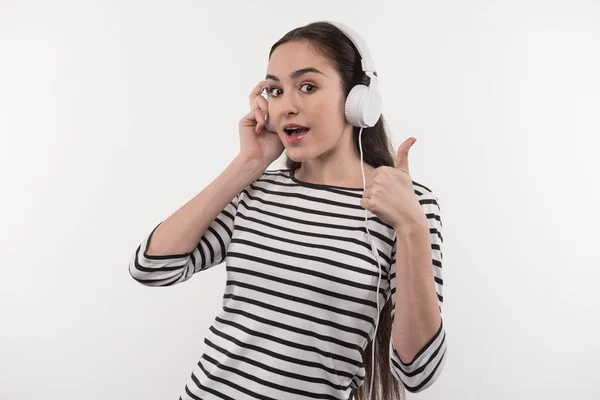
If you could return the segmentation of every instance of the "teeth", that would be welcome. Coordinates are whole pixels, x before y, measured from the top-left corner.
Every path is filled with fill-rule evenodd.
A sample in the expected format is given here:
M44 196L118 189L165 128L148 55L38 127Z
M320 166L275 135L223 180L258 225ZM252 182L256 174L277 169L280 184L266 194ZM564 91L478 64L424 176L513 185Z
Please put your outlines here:
M294 128L287 128L285 129L287 133L291 134L296 133L299 131L303 130L307 130L309 128L292 127Z

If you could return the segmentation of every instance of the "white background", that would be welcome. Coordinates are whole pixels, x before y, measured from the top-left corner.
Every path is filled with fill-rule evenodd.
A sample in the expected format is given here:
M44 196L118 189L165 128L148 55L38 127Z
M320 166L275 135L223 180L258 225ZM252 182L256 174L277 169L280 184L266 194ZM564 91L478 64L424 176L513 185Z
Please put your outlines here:
M415 399L597 399L600 374L600 299L598 151L600 128L600 3L596 1L324 1L14 1L0 0L0 172L1 176L0 399L177 399L203 350L203 338L220 307L225 280L224 264L169 289L144 287L131 278L126 266L143 236L217 177L239 151L238 122L248 110L248 93L266 73L269 47L289 30L316 20L331 19L346 23L361 34L369 46L379 73L384 109L396 147L410 135L419 139L410 152L411 177L438 193L444 225L445 321L449 346L446 369L431 389L407 397Z

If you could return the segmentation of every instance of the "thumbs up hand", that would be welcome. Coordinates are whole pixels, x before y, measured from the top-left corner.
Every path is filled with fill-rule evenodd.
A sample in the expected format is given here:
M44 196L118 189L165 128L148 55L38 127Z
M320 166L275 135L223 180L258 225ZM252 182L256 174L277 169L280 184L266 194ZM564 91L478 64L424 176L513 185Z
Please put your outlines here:
M395 167L382 166L375 169L366 183L366 187L361 200L360 205L374 214L384 222L394 227L397 232L409 230L415 227L428 227L427 219L415 194L408 164L408 152L412 145L416 142L416 138L412 137L403 142L399 147Z

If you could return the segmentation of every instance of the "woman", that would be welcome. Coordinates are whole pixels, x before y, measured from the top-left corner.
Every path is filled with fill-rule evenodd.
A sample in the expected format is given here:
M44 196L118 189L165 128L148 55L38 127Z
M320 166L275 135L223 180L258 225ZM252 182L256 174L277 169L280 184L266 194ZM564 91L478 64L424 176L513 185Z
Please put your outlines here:
M227 278L222 307L205 340L205 351L189 379L180 399L307 399L367 399L371 390L386 399L404 398L404 389L416 393L429 387L441 373L446 357L446 337L441 317L442 293L442 222L436 195L430 189L411 180L408 170L408 150L415 140L409 139L400 146L396 162L381 116L373 126L363 129L351 125L345 116L345 101L353 85L370 83L361 65L361 54L351 39L336 25L318 21L291 31L271 47L266 81L260 81L250 95L250 111L239 123L241 152L211 184L154 229L139 246L128 267L133 278L147 286L165 286L183 282L195 274L226 261ZM266 170L286 149L286 169ZM365 209L373 213L365 227ZM268 101L260 94L266 86ZM369 233L378 256L372 251Z

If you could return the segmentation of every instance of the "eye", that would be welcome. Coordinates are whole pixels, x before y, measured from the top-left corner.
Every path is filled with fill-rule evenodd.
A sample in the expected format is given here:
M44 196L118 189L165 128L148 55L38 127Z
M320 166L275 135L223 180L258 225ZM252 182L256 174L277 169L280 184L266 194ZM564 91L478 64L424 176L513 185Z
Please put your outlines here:
M273 93L276 90L280 90L279 88L275 87L268 87L267 89L267 93L269 96L270 97L278 97L278 95Z
M278 97L282 94L279 92L274 92L277 91L281 91L281 89L277 87L268 87L266 90L269 97ZM301 88L305 87L309 87L308 91L302 91L305 93L311 93L315 91L316 90L316 86L312 84L309 83L305 83L301 85Z
M311 90L307 92L309 93L313 93L316 88L317 87L309 83L304 83L306 84L302 84L301 87L303 87L308 86L314 88Z

